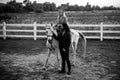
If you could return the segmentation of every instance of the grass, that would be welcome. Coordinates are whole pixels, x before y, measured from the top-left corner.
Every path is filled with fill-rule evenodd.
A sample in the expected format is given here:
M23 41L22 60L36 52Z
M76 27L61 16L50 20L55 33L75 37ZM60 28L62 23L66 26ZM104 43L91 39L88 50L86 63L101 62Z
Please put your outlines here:
M98 24L102 22L106 23L107 24L119 24L120 22L120 11L79 11L77 12L66 12L66 14L68 18L69 23L72 24ZM35 22L40 23L55 23L57 18L57 12L46 12L44 13L20 13L22 14L18 13L5 13L0 15L1 18L0 23L2 23L5 18L6 20L6 22L9 23L31 23Z
M107 10L105 11L83 11L66 12L66 14L68 17L68 22L71 24L100 24L102 22L105 24L120 24L120 11L109 11L111 10L107 11ZM46 12L44 13L5 13L0 15L0 23L2 23L4 19L5 19L7 23L31 23L35 22L43 24L46 23L56 23L57 16L57 12ZM29 35L33 35L33 33L19 32L7 32L7 34L14 35L22 35L24 34ZM15 26L16 27L7 27L7 29L18 29L22 30L27 29L32 30L32 28L28 28L27 26L27 28L23 26L19 27L19 28ZM100 29L96 27L84 28L78 28L80 27L76 28L76 29L85 30L98 30ZM120 29L120 27L116 28L118 27L113 27L111 28L104 28L104 29L109 31L110 30L115 30L119 31ZM114 33L116 34L104 34L107 36L120 36L119 33ZM90 34L84 34L87 35L99 36L99 34L95 33L88 33ZM44 27L42 28L39 27L38 29L45 29ZM44 35L46 33L37 33L40 34ZM1 27L0 27L1 30L3 28ZM0 34L3 34L1 31Z

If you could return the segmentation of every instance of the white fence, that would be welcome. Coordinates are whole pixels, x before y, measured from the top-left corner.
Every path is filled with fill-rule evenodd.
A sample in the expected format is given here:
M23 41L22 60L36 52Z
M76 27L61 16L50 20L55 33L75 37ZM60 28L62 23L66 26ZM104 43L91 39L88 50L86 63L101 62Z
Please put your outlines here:
M38 27L45 27L45 24L38 24L35 22L32 24L6 24L4 21L3 24L0 24L0 27L2 27L0 30L1 33L2 31L2 34L0 34L0 37L3 37L4 40L6 40L6 37L33 37L34 40L37 40L37 38L46 38L46 35L40 35L36 34L39 32L44 33L47 31L43 30L38 30ZM115 37L117 36L104 36L105 33L112 34L110 33L115 33L120 34L120 30L114 31L116 30L112 31L114 30L111 30L107 31L109 30L104 30L105 27L109 28L110 27L120 27L120 25L118 24L114 25L110 25L101 23L102 24L72 24L68 25L71 27L69 28L82 27L99 27L99 30L79 30L80 32L87 33L97 33L101 35L97 36L85 36L86 38L93 39L101 39L99 40L103 41L103 39L120 39L120 36ZM32 35L10 35L6 33L8 32L27 32L27 33L31 32L34 34ZM19 30L11 29L7 29L7 27L13 27L11 26L18 27L23 27L21 26L28 27L32 27L32 29L30 30L22 30L24 29Z

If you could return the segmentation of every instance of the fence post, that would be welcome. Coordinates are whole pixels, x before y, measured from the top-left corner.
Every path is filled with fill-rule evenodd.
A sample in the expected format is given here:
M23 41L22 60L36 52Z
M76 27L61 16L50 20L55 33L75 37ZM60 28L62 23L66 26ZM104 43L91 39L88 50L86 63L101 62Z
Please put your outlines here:
M103 41L103 22L101 22L100 29L100 41Z
M36 22L34 22L34 27L33 25L34 31L34 40L37 40L37 29Z
M3 39L6 40L6 24L7 23L3 22Z

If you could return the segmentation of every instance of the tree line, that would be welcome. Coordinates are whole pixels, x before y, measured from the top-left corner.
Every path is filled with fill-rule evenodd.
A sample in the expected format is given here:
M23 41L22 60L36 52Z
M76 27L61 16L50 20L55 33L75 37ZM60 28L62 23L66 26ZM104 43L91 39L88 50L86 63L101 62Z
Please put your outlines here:
M14 13L19 12L17 13L28 12L36 12L41 13L45 11L57 11L59 8L64 7L65 10L68 11L85 11L100 10L120 10L120 7L108 6L101 7L97 5L92 5L88 3L84 6L80 6L76 4L74 5L70 5L69 3L63 4L61 4L61 5L57 7L55 3L46 2L44 3L38 3L35 1L31 2L30 0L24 0L24 1L20 3L16 2L16 0L11 0L5 4L1 3L0 4L0 13L11 12L9 13Z

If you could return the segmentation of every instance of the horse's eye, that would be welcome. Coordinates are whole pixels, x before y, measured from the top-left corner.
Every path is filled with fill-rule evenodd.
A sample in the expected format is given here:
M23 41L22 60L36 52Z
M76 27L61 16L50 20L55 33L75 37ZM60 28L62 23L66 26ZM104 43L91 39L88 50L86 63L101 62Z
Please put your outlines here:
M62 26L58 26L59 30L61 27Z

